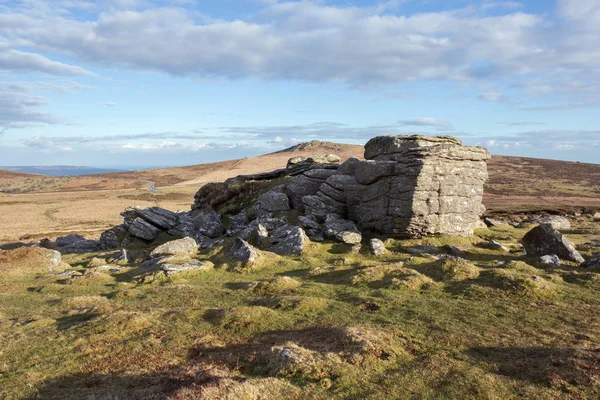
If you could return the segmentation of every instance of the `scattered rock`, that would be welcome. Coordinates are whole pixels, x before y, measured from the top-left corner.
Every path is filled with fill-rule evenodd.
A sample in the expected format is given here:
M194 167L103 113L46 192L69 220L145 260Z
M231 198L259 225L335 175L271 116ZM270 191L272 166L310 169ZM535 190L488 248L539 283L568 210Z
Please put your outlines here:
M595 258L583 262L580 266L583 268L596 272L600 273L600 258Z
M184 238L167 242L155 248L150 254L151 257L162 255L166 255L185 254L190 255L196 252L198 248L198 245L194 239L190 237L186 237Z
M545 265L549 265L555 267L560 267L560 260L558 256L554 254L550 254L552 255L545 255L540 257L539 260L540 263Z
M374 238L369 241L369 247L372 254L376 256L379 256L385 253L385 247L384 243L380 239Z
M288 225L277 229L271 234L271 242L273 245L269 250L280 255L299 255L304 251L308 238L303 229L297 226L292 226Z
M242 239L236 238L228 253L230 257L234 258L235 260L240 261L245 264L252 264L256 262L259 257L257 252L249 243Z
M596 212L592 217L594 221L600 221L600 212Z
M467 249L466 248L450 245L445 246L445 247L449 253L455 256L463 256L467 253Z
M98 251L100 247L99 242L94 240L89 240L82 236L77 234L72 234L56 238L56 245L60 248L66 253L84 253Z
M86 240L86 238L80 235L76 234L69 234L69 235L58 237L56 240L56 245L59 247L67 247L71 246L77 242Z
M494 240L489 240L483 244L485 247L493 250L497 250L507 252L510 250L502 244Z
M550 224L541 224L528 232L521 241L528 255L540 257L546 255L556 254L561 259L583 263L584 259L569 240L556 230Z
M571 229L571 223L569 219L565 217L561 216L545 216L539 218L539 222L545 224L549 224L553 229L558 230L567 230Z
M359 244L362 240L362 235L356 226L354 222L338 218L335 216L328 216L324 224L325 233L328 237L332 237L343 243L350 244Z
M161 265L160 270L164 272L168 277L175 274L186 271L209 271L214 268L214 264L209 261L197 260L193 260L187 263L177 264L165 264Z
M484 223L485 223L487 227L499 227L505 225L506 225L506 223L502 221L487 217L484 219Z

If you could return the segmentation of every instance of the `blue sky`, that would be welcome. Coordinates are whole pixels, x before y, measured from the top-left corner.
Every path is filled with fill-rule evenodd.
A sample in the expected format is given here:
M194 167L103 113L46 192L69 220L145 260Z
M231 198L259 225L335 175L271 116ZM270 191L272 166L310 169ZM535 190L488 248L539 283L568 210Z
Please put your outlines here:
M30 165L59 164L113 167L138 167L184 165L257 155L313 139L362 144L375 135L420 133L457 136L466 144L486 146L492 153L600 163L600 2L596 0L517 1L409 0L385 1L169 0L54 0L0 0L0 165Z

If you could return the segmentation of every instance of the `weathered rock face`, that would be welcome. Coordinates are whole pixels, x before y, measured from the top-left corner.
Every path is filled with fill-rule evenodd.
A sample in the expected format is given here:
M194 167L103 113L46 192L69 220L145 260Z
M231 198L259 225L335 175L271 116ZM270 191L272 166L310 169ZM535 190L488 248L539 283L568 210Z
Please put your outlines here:
M190 237L184 238L167 242L157 247L151 252L150 256L164 255L168 255L183 254L190 255L194 253L198 249L198 245L194 239Z
M571 242L549 224L541 224L528 232L521 241L528 255L541 257L542 256L555 254L560 258L566 260L575 261L581 263L585 261Z
M236 238L235 242L231 247L228 253L230 257L231 257L246 264L252 264L256 262L259 256L256 250L248 243L244 239Z
M194 226L198 232L208 237L213 238L220 236L223 232L223 227L221 221L221 216L213 209L207 205L206 206L195 208L192 212L191 216Z
M483 185L487 177L486 160L491 157L484 148L462 146L459 140L451 137L414 136L387 136L372 138L365 146L365 161L350 159L340 166L336 173L325 180L316 194L302 197L305 213L323 221L329 214L354 221L361 228L390 235L411 237L432 234L471 235L480 216Z

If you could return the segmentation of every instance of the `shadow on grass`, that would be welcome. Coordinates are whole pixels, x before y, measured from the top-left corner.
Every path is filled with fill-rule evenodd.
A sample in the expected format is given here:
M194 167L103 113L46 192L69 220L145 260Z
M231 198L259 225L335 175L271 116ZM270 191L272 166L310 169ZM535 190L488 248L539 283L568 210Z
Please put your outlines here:
M118 373L102 374L97 373L93 374L80 373L47 380L37 389L36 393L25 398L25 400L44 399L52 400L79 399L127 399L131 400L154 399L169 399L181 389L191 387L201 387L209 385L219 385L222 378L203 370L191 372L179 367L174 367L161 371L145 374Z
M57 330L60 331L66 330L91 320L101 315L102 314L90 313L86 313L84 314L79 314L62 317L56 320Z
M600 394L600 348L594 350L571 348L534 347L530 348L512 347L475 347L466 351L467 355L473 359L494 365L499 374L523 381L527 381L536 384L547 385L563 380L574 386L594 386Z

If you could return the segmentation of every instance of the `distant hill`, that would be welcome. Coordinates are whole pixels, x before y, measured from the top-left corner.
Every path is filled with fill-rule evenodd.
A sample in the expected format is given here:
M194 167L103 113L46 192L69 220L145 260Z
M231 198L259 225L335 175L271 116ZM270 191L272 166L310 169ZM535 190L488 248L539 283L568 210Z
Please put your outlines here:
M45 175L52 176L77 176L93 174L100 174L125 171L122 169L99 168L83 166L68 166L56 165L54 166L0 166L0 169L15 172Z

